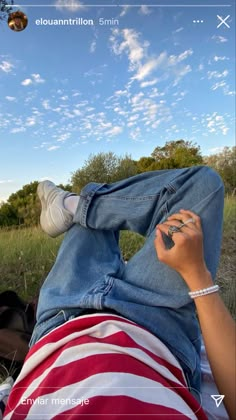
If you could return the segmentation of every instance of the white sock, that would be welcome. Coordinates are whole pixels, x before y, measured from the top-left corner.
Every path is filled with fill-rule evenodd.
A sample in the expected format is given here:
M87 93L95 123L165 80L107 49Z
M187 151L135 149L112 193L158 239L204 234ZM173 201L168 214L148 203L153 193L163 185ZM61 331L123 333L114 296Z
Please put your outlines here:
M66 197L64 200L64 206L74 217L79 201L79 196L77 195L73 195Z

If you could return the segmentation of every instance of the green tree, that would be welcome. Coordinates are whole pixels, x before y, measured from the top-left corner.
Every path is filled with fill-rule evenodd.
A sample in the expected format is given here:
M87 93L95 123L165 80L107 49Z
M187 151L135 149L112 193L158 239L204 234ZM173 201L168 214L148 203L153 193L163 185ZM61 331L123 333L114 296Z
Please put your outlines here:
M88 159L81 168L74 172L72 175L71 181L73 186L73 191L79 193L84 186L90 182L107 183L111 183L137 174L137 168L135 163L130 156L126 155L124 157L120 157L116 156L113 152L108 152L106 153L100 153L96 155L90 155Z
M3 20L7 20L9 15L9 14L13 12L13 8L11 7L14 3L14 1L12 0L8 1L4 0L0 0L0 21Z
M180 168L193 166L198 165L203 163L203 159L201 155L200 148L199 146L189 141L186 141L181 139L181 140L167 142L163 147L156 147L150 156L156 161L150 165L149 170L158 169L163 169Z
M38 181L35 181L25 185L19 190L15 193L11 194L6 203L1 204L0 209L0 226L9 226L22 225L28 226L37 225L39 222L41 207L40 201L37 196L37 191ZM59 187L63 188L62 189L71 191L71 185L69 184L64 185L60 183Z
M234 146L232 147L225 147L220 153L208 156L204 160L206 164L214 169L219 173L223 180L225 188L225 193L231 193L235 192L236 188L236 147Z
M123 156L125 157L118 157L117 160L117 165L116 169L114 173L113 180L112 182L115 182L123 179L128 178L137 174L138 173L137 169L137 165L135 161L131 159L131 157L127 155Z
M153 169L150 169L156 162L154 158L152 157L141 157L136 163L137 168L138 172L139 173L140 173L152 170Z
M40 204L36 194L37 187L38 185L38 181L35 181L25 185L15 193L11 194L7 202L12 208L16 214L18 223L16 224L33 225L39 223L40 208Z
M0 226L3 227L15 225L19 224L18 223L18 218L16 210L13 207L13 206L8 203L3 203L0 208Z

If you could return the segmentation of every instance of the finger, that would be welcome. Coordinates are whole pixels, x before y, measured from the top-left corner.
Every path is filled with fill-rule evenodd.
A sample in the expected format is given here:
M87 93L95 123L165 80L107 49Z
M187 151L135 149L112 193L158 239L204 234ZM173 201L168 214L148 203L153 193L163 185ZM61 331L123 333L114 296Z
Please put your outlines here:
M171 226L175 226L180 229L180 232L184 232L190 234L192 233L190 232L195 232L197 229L194 223L187 223L187 224L183 226L181 222L178 220L174 219L172 220L168 220L162 224L165 225L169 227Z
M182 213L175 213L171 215L167 218L168 222L170 220L176 220L180 222L181 224L181 222L185 223L187 220L192 219L193 219L193 220L192 224L193 223L195 222L195 218L186 213L180 212Z
M167 221L171 221L178 220L181 224L181 221L190 227L191 225L192 229L195 224L198 228L196 221L197 223L197 217L199 217L192 212L191 211L191 215L189 211L182 210L182 212L180 209L180 213L176 213L172 215L167 218Z
M180 215L176 214L170 216L165 220L168 221L176 221L180 224L181 223L183 223L183 218L180 218Z
M183 238L183 237L187 237L186 232L180 231L172 234L172 236L169 235L169 228L171 225L164 223L165 224L158 225L159 230L164 233L172 239L174 243L178 244L178 243L182 242Z
M165 244L163 240L161 231L158 226L156 229L156 234L155 238L154 243L156 249L157 255L159 260L162 261L164 260L167 250L166 249Z
M173 220L175 219L180 221L181 222L183 221L182 216L182 214L180 213L175 213L171 215L169 216L168 216L166 220Z
M154 242L158 245L158 248L162 248L165 249L165 244L162 237L161 230L160 231L159 226L157 226L156 229L156 233Z

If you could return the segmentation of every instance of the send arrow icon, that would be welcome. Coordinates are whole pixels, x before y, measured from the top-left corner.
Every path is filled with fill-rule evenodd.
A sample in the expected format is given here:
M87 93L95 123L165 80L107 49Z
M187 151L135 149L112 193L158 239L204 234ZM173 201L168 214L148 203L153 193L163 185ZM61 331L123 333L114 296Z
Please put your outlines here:
M212 399L215 401L217 409L219 407L225 396L226 395L211 395Z

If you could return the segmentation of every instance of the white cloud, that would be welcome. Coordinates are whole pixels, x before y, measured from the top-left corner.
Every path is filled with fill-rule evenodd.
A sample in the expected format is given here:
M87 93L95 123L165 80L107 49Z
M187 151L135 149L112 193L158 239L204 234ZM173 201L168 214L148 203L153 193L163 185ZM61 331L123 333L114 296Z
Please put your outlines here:
M46 148L46 146L50 143L46 142L42 142L40 145L32 147L35 149L42 149Z
M4 98L10 102L15 102L16 101L16 97L8 96L7 96Z
M227 135L229 129L226 125L225 121L224 116L216 114L218 113L216 112L213 113L213 114L206 117L205 121L206 127L207 125L207 130L211 133L219 134L220 131L222 135Z
M0 180L0 184L6 184L11 183L14 181L10 179L6 180Z
M34 117L28 117L26 120L26 121L25 125L31 127L29 126L34 126L36 123L36 118Z
M10 130L11 131L9 132L14 134L26 131L25 127L21 126L22 127L17 127Z
M135 120L139 119L139 114L134 114L136 115L131 115L129 119L130 122L137 121Z
M173 34L182 32L184 29L183 27L181 27L177 28L174 32L173 30Z
M3 60L0 64L0 70L1 70L6 73L10 73L14 67L14 65L8 61Z
M222 82L218 82L214 84L211 88L211 90L215 91L216 90L218 89L226 86L226 82L224 81L220 81Z
M184 51L178 55L168 55L166 51L161 52L158 56L148 56L148 50L149 42L145 41L141 41L139 33L132 29L127 29L121 30L117 29L113 29L112 34L110 38L111 48L114 54L121 55L124 53L128 56L129 64L128 71L137 73L131 77L128 86L130 87L133 81L137 80L141 82L158 69L160 68L165 76L165 80L170 77L174 78L174 86L176 86L185 75L193 70L189 64L184 65L184 62L193 54L193 50L189 49ZM145 88L145 84L141 86ZM160 81L159 77L158 81Z
M181 79L186 75L192 71L192 69L190 65L187 65L179 69L176 69L175 72L176 76L173 86L177 86Z
M185 66L183 62L193 55L193 50L189 49L184 51L178 55L168 55L166 51L161 52L158 56L149 57L147 51L149 44L146 40L141 42L140 38L140 34L132 29L123 29L125 30L114 29L110 38L111 46L112 50L116 55L127 54L129 61L129 71L136 72L136 74L131 78L129 83L132 83L132 81L137 80L141 82L158 69L161 68L164 72L165 78L174 77L174 86L176 86L185 75L192 71L191 65L187 64ZM149 86L142 83L142 87Z
M120 17L121 17L125 16L128 12L128 11L130 8L130 6L126 5L127 6L123 6L122 9L121 14L120 12Z
M142 99L144 95L144 94L145 93L141 92L139 93L134 96L133 97L131 100L132 104L135 105L138 103L140 103L140 99Z
M224 92L224 95L233 96L235 96L236 95L236 91L234 90L235 91L230 91L228 87L228 85Z
M123 128L119 126L115 126L110 130L105 133L109 136L115 136L123 132Z
M193 50L191 49L187 50L186 50L182 53L177 56L173 55L169 56L168 61L168 65L171 66L175 66L179 63L185 60L190 56L193 54Z
M161 97L165 96L165 92L161 92L155 87L156 88L152 88L151 92L149 92L149 98L152 98Z
M135 141L136 141L140 138L141 132L141 131L140 127L136 127L134 130L130 131L130 133L129 134L131 139Z
M140 84L140 87L143 88L155 85L158 81L158 79L156 78L154 79L149 81L143 82Z
M33 83L31 79L28 78L24 80L20 83L22 84L20 85L27 86Z
M140 10L139 8L139 13L143 15L150 15L152 12L149 7L145 5L141 5Z
M139 34L135 30L131 29L125 29L121 30L117 29L114 29L110 38L111 46L113 53L117 55L121 55L122 53L126 52L128 56L130 65L129 64L129 69L132 71L138 67L145 54L145 49L148 44L146 43L141 44L139 40ZM120 38L123 39L120 43Z
M32 113L35 115L40 116L44 115L40 112L39 112L37 108L33 107L32 109Z
M42 103L42 105L45 110L47 110L51 109L50 105L49 104L49 100L45 99L47 100L43 100Z
M228 70L225 70L221 73L216 71L208 71L207 75L209 80L213 78L217 78L216 79L227 77L229 73Z
M45 80L39 75L41 74L31 74L31 78L28 78L22 81L21 84L21 85L26 86L28 86L34 83L35 84L40 84L45 82Z
M69 133L64 133L60 135L59 135L57 139L57 142L64 142L70 138L71 136L71 134Z
M31 75L32 77L34 82L37 83L43 83L46 81L42 78L41 78L40 74L33 74Z
M90 53L94 53L96 49L96 41L95 40L93 41L92 42L90 46Z
M215 41L217 42L215 43L224 43L228 41L228 39L222 36L218 35L213 35L211 39Z
M106 128L104 129L112 127L112 123L110 122L105 123L105 122L102 121L99 123L101 128Z
M158 58L151 59L148 61L138 69L138 71L134 77L134 79L141 80L145 79L151 73L158 67L162 64L166 57L166 55L165 53L161 53Z
M47 151L54 151L60 148L60 146L49 146L51 147L47 148Z
M68 10L72 12L75 12L82 9L85 9L85 7L82 2L81 2L78 0L56 0L55 5L57 9L62 11L64 10Z
M211 86L211 90L215 91L221 88L222 88L224 96L235 96L235 91L231 90L230 89L229 85L227 84L225 80L220 80L222 81L217 82L213 85Z
M121 90L115 91L114 95L117 96L124 96L125 94L125 97L128 93L127 89L123 90Z
M76 116L81 116L82 114L80 110L76 109L74 109L73 112Z
M218 55L214 56L213 60L216 62L221 61L229 60L229 58L225 56L216 56Z

